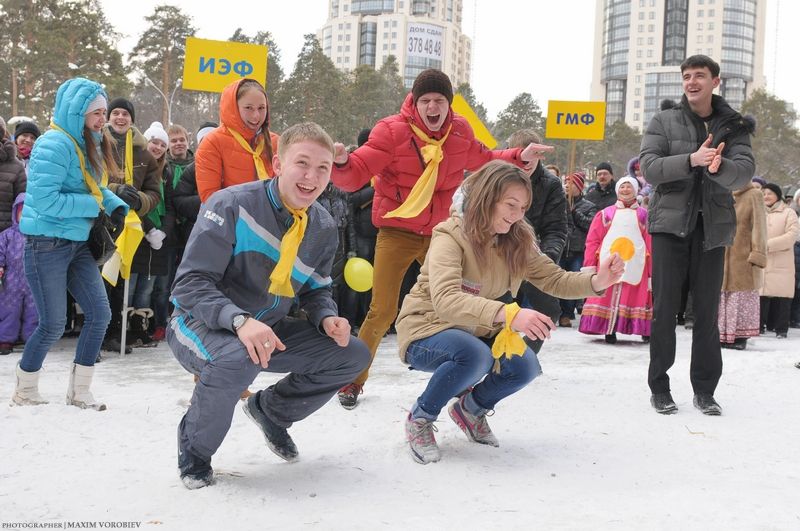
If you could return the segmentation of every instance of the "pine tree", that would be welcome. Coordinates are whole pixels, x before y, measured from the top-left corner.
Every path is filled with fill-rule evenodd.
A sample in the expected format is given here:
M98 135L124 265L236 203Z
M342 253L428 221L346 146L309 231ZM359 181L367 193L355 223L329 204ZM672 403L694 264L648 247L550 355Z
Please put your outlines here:
M304 45L298 57L294 70L284 83L278 95L273 122L275 130L282 130L293 124L308 121L316 122L326 130L335 141L350 142L355 139L357 132L351 114L358 102L348 102L345 77L324 54L314 34L306 34Z
M478 101L469 83L461 83L455 90L455 92L461 94L476 114L487 128L487 129L492 130L493 124L488 118L488 112L486 108L482 103Z
M170 106L166 98L172 98L173 91L177 90L179 99L183 90L177 87L182 74L185 55L185 40L196 33L191 17L175 6L161 5L156 7L153 13L145 18L149 26L142 34L129 57L131 65L141 80L137 89L137 103L144 104L143 109L150 112L142 113L143 117L151 115L154 96L147 97L143 89L148 79L159 89L164 96L158 95L162 101L160 121L165 125L169 124ZM148 123L146 119L139 119L140 124Z
M787 102L761 89L757 89L743 104L741 114L752 115L756 121L756 130L751 139L753 152L756 163L756 174L781 185L796 184L800 178L800 134L795 124L798 117L797 113L788 106Z
M499 113L498 118L493 130L493 136L501 143L505 142L514 132L523 129L531 129L543 136L544 130L544 122L541 110L537 102L533 98L531 94L524 92L515 97L504 110Z
M68 2L52 0L1 0L0 5L0 33L5 37L0 42L0 54L5 59L0 70L9 73L1 78L0 90L8 96L2 99L11 103L5 108L0 107L0 111L6 115L23 114L36 119L41 125L49 120L58 87L67 79L78 76L86 77L104 85L107 91L127 90L130 85L126 77L126 70L115 44L120 36L116 32L108 30L110 26L98 0L79 0Z

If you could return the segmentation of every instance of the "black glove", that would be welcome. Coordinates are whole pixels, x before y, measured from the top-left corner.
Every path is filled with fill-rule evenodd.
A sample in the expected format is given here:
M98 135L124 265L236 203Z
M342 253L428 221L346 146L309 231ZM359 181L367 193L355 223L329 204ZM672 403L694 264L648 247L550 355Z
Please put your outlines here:
M139 210L142 205L141 199L139 193L135 187L123 184L117 187L116 194L119 198L126 202L131 209L135 210Z
M112 234L112 238L116 240L117 236L121 233L124 227L125 221L126 216L123 207L117 207L109 216L110 220L114 227L114 230Z

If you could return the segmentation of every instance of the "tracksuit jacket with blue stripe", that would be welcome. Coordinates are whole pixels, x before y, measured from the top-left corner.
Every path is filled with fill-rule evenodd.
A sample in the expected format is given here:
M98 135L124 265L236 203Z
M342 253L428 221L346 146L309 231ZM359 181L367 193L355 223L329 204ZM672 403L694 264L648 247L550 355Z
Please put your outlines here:
M279 259L280 241L293 222L293 217L284 207L279 196L277 178L234 186L215 192L202 207L188 242L172 288L172 298L176 308L174 315L190 320L200 320L207 328L232 330L232 318L239 313L247 313L270 326L285 318L295 299L274 295L268 292L270 275ZM331 297L331 267L338 243L337 228L331 216L315 202L307 211L309 221L292 270L292 284L298 304L307 314L311 323L318 328L325 317L338 315L337 307Z

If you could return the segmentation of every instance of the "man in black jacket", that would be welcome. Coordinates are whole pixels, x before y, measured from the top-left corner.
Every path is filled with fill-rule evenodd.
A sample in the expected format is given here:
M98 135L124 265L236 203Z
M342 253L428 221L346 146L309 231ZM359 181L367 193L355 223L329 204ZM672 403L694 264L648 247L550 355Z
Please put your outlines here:
M614 178L612 166L607 162L603 162L597 165L595 176L597 182L589 188L584 197L596 206L598 211L615 204L617 199L615 190L616 182Z
M565 244L567 231L566 197L560 180L539 162L529 173L532 190L532 202L526 213L526 217L533 227L538 238L540 250L557 264ZM527 282L523 282L518 295L519 303L526 301L528 306L550 317L555 323L561 312L558 299L542 292ZM508 141L509 148L524 147L532 143L540 144L542 140L537 133L528 128L514 133ZM536 341L536 348L530 347L538 353L542 341Z
M582 193L585 185L585 176L583 172L577 172L568 176L565 182L565 186L568 198L567 205L567 214L568 228L567 241L559 265L566 271L580 271L583 265L584 258L585 244L589 228L597 212L596 206L585 198ZM561 315L558 322L560 327L572 327L572 321L575 317L575 309L580 300L570 300L560 299Z
M731 245L737 227L732 192L748 183L754 174L754 160L749 139L755 125L732 109L722 97L712 94L720 83L720 66L708 56L697 55L687 58L681 65L684 96L679 104L656 114L648 125L642 141L640 162L645 178L655 187L649 205L648 229L652 236L654 316L651 335L648 383L652 393L651 404L659 414L673 414L677 409L670 393L668 371L675 359L675 324L683 282L688 276L695 316L692 343L690 377L694 393L693 405L707 415L721 415L721 409L713 396L722 371L722 363L717 322L725 246Z

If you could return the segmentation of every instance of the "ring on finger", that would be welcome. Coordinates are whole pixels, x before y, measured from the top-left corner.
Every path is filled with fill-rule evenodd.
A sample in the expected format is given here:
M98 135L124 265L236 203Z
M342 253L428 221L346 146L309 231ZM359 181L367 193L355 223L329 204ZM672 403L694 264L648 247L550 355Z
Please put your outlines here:
M272 346L270 341L268 340L263 343L264 347L268 349Z

